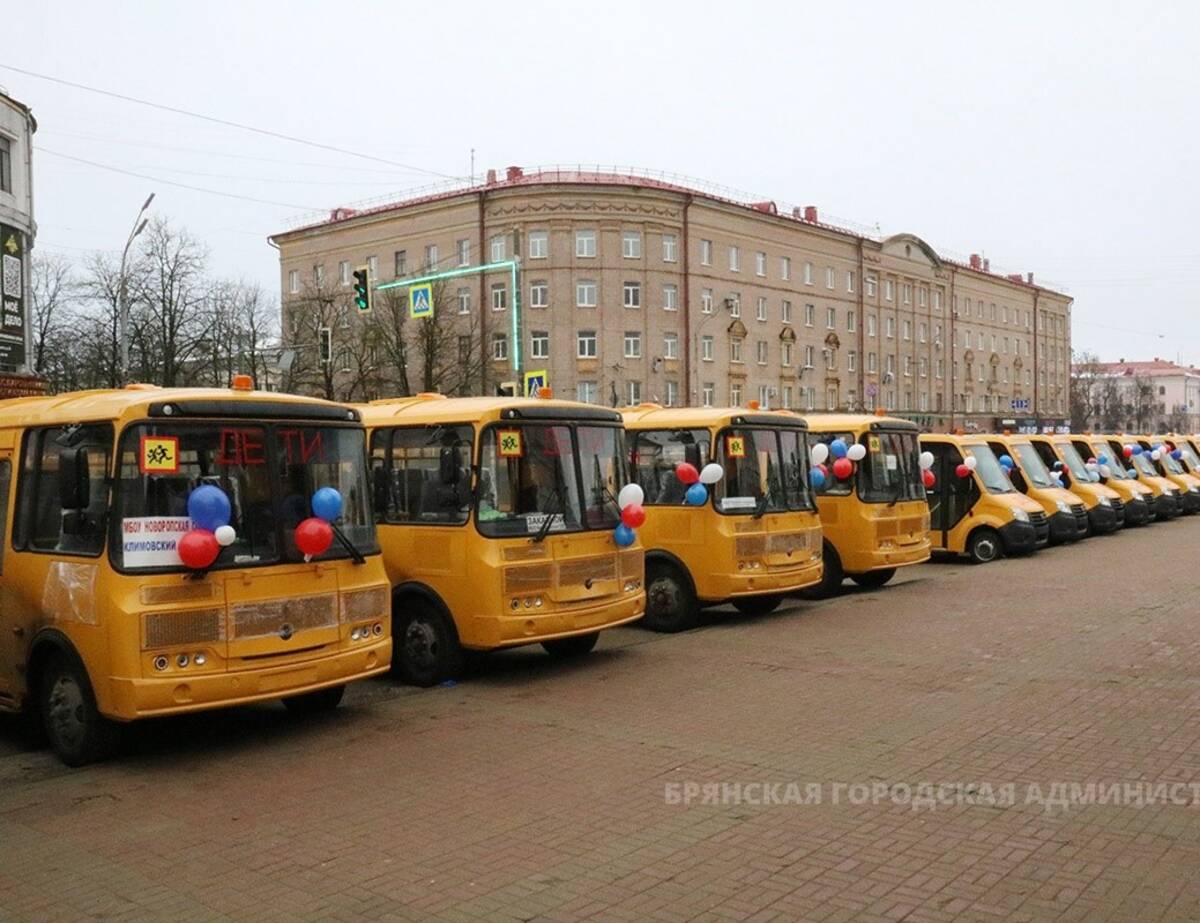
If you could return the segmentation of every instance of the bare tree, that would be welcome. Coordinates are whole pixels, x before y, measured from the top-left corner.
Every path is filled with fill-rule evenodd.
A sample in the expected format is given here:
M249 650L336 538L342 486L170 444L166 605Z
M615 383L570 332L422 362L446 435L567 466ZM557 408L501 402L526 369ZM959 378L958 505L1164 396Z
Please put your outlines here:
M1125 428L1128 414L1128 406L1124 398L1119 379L1110 375L1102 378L1099 383L1097 399L1100 424L1103 430L1110 433L1119 431Z
M1069 406L1072 430L1081 431L1091 428L1093 420L1100 416L1099 402L1100 386L1103 376L1103 371L1098 356L1093 352L1081 351L1072 355L1071 374L1069 385Z
M283 390L309 393L331 400L337 397L337 351L345 344L349 326L349 299L326 282L313 282L298 295L289 299L285 305L283 346L292 352L294 358L283 382ZM328 355L322 353L326 341L329 347Z
M32 354L30 358L33 371L41 376L45 373L48 349L53 348L54 341L59 340L70 326L69 310L76 297L76 284L71 263L63 256L35 254L32 261L30 286L31 294L30 315Z
M1134 426L1136 432L1142 433L1146 432L1157 411L1156 393L1151 379L1133 375L1130 386L1130 404L1129 417Z

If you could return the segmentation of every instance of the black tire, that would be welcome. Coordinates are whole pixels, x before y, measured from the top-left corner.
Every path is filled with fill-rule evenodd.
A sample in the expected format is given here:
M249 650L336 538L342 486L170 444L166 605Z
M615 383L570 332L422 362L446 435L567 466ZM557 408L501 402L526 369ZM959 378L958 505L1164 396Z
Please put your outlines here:
M294 714L301 715L309 715L335 710L341 702L345 692L345 685L338 685L298 695L287 697L282 700L285 707Z
M972 532L968 540L967 552L973 564L985 564L996 560L1003 556L1003 542L998 532L988 527L981 527Z
M840 592L845 576L839 555L833 545L827 540L823 540L823 548L822 555L823 570L821 580L817 583L800 591L801 598L813 600L830 598Z
M673 633L689 629L696 624L698 616L698 603L687 577L676 566L663 562L649 562L646 567L646 594L647 598L645 614L638 624L656 632Z
M782 594L738 598L732 601L732 605L742 614L752 616L766 615L779 607L785 598Z
M463 653L453 628L439 609L426 601L409 599L399 602L400 610L393 613L393 650L392 673L406 683L421 687L429 687L449 679L457 678L462 669Z
M849 575L853 581L860 586L866 588L879 588L887 584L894 576L896 572L896 568L887 568L856 574Z
M77 767L103 760L115 752L119 739L119 726L99 713L91 686L85 671L74 659L58 653L50 659L41 675L38 690L38 708L50 746L67 766Z
M581 657L591 652L595 647L599 637L599 632L592 632L587 634L541 642L542 646L547 653L558 659L567 659Z

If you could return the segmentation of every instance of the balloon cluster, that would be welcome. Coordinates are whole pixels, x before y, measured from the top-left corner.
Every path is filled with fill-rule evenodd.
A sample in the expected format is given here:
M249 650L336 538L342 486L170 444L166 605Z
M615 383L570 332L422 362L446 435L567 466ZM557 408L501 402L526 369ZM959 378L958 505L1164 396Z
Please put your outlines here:
M936 477L932 470L935 459L931 451L922 451L919 456L919 462L923 484L927 489L931 489L936 483Z
M1097 471L1102 479L1110 478L1112 474L1111 461L1110 457L1103 453L1095 458L1097 466Z
M620 547L629 547L636 539L635 530L645 522L646 516L643 505L644 501L644 492L638 484L630 483L622 487L617 498L621 521L614 530L614 541Z
M214 485L206 484L197 487L188 495L187 512L194 526L179 539L177 550L181 560L187 567L198 570L210 567L217 559L221 548L232 544L236 539L236 532L230 524L231 506L228 496L222 489Z
M1102 475L1098 459L1094 457L1089 457L1085 463L1085 467L1087 471L1090 482L1100 482Z
M955 474L960 478L965 478L970 477L972 473L976 470L978 462L975 456L967 456L962 463L958 464L955 469Z
M724 470L720 464L711 462L699 470L689 462L681 462L676 466L675 473L680 482L687 486L684 499L686 505L701 506L707 502L709 488L723 478Z
M321 487L313 494L311 505L314 515L302 520L295 529L295 541L298 549L304 556L306 562L328 550L332 543L334 536L332 525L341 515L343 508L343 499L339 491L331 487Z
M865 446L857 443L849 444L840 437L832 440L829 444L819 443L815 444L810 451L810 483L814 490L820 491L828 485L831 476L842 481L850 479L855 471L855 463L865 458L867 451ZM831 458L832 464L825 464Z

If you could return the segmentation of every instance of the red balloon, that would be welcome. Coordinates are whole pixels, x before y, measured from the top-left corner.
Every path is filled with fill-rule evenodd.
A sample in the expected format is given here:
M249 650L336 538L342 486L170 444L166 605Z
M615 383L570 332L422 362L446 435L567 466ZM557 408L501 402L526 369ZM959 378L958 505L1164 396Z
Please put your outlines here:
M635 529L641 526L645 521L646 515L643 507L637 504L630 504L621 511L621 521L631 529Z
M923 481L926 488L932 488L936 481L934 473L928 469L922 469L922 475Z
M1125 446L1122 451L1125 458L1131 458L1133 454L1132 446Z
M840 480L845 480L852 476L853 472L853 464L848 457L843 457L835 460L832 467L833 474Z
M333 531L329 523L317 517L310 517L299 523L295 531L295 541L298 549L307 556L312 557L319 556L329 549L333 540Z
M214 533L206 529L193 528L183 535L179 541L177 547L180 558L187 567L195 569L202 569L210 566L215 562L220 551L220 546L215 537Z
M961 463L956 466L955 472L958 477L963 478L969 477L971 473L971 469L964 464Z
M676 467L676 473L679 480L683 483L689 485L699 482L699 473L693 464L686 462L681 462Z

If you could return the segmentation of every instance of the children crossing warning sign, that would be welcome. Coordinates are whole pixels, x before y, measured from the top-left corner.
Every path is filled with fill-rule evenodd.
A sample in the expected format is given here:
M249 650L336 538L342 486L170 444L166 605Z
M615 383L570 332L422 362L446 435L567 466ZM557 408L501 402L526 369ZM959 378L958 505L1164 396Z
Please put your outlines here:
M433 295L431 283L425 283L410 286L409 291L410 314L411 318L428 318L433 316Z

